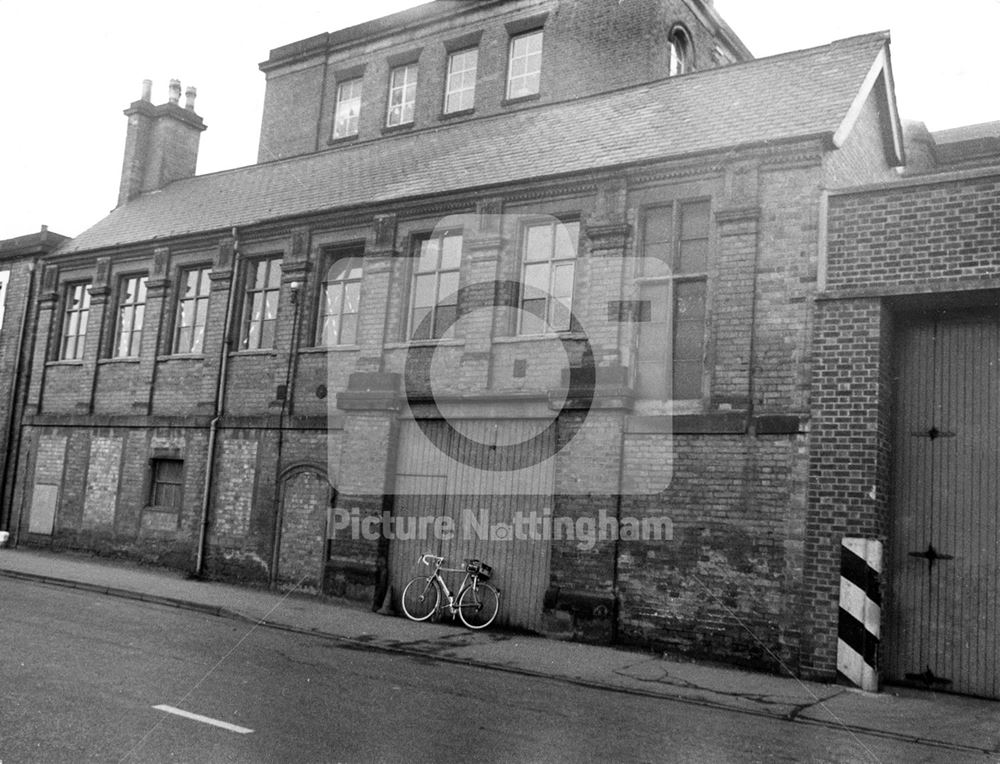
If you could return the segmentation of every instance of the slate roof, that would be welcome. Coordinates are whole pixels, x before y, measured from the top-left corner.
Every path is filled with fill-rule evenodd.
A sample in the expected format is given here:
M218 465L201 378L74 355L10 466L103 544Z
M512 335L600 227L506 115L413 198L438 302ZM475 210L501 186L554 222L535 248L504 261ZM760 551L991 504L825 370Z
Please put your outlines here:
M586 98L392 136L304 156L193 177L135 198L59 249L59 253L94 250L240 226L320 211L427 196L446 190L462 190L726 149L735 146L832 134L839 128L889 35L882 32L838 41L829 45L700 72Z

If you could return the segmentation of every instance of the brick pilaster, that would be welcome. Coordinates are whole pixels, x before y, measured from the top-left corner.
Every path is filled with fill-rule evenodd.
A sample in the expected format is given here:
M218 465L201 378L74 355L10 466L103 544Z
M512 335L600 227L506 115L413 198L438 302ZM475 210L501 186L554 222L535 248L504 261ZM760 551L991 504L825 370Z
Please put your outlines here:
M56 356L59 340L57 333L58 323L56 319L56 311L58 307L58 266L46 265L43 270L38 300L38 317L36 327L36 336L31 363L31 375L24 414L29 415L41 413L45 378L46 362Z
M210 274L211 289L209 299L208 315L218 319L207 322L203 343L204 371L197 406L199 410L209 412L213 411L220 370L221 353L228 342L225 332L225 324L232 281L234 277L235 242L230 236L219 240Z
M114 310L109 256L96 259L96 270L91 289L91 298L87 329L84 344L83 362L78 391L79 397L75 406L80 413L93 413L98 371L98 360L103 354L106 346L104 336L108 313Z
M491 198L477 201L474 229L464 232L463 282L458 309L461 330L458 336L465 341L459 372L461 389L484 392L491 386L492 344L497 328L496 322L503 319L497 309L504 299L497 286L500 262L504 255L506 240L502 235L503 199Z
M157 365L156 360L165 341L169 352L169 337L163 337L169 303L170 287L169 271L170 259L170 250L166 247L154 248L152 264L147 279L146 302L142 340L140 350L136 389L137 397L132 404L134 413L149 414L152 410Z
M361 302L357 343L361 349L356 366L359 371L378 372L383 370L383 358L387 325L387 308L391 286L393 262L398 253L396 246L397 219L395 215L378 215L373 220L365 250L365 295Z

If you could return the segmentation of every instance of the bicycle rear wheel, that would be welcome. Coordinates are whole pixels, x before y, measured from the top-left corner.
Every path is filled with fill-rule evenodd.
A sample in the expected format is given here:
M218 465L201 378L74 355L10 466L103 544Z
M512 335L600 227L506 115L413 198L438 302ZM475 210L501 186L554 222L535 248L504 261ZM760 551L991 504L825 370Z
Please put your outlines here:
M463 590L458 600L458 615L462 622L471 629L481 629L491 624L497 616L499 608L499 591L491 585L482 583L477 583Z
M415 621L424 621L434 614L438 607L440 596L438 587L433 577L417 577L408 582L404 589L401 600L402 608L407 617Z

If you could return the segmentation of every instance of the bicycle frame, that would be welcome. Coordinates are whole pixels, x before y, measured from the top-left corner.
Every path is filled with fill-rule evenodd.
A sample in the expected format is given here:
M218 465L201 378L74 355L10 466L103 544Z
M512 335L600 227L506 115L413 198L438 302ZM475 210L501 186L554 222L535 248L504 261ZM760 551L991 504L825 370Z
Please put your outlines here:
M475 587L478 583L478 575L470 573L463 568L448 568L442 566L443 559L432 556L429 558L435 560L435 566L430 576L441 589L442 593L448 602L438 609L443 610L447 608L448 614L454 617L458 612L457 602L463 592L468 588ZM441 574L441 572L466 572L462 582L454 595ZM421 560L425 560L429 556L424 556Z

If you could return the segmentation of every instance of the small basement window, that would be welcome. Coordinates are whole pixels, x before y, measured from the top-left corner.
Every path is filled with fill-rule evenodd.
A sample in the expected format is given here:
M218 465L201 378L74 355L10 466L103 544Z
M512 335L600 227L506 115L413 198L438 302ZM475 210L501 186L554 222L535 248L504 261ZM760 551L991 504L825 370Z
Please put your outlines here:
M183 479L183 461L178 459L153 459L151 463L152 471L152 477L149 504L158 508L179 510L181 506Z

